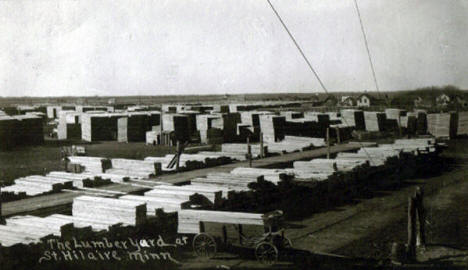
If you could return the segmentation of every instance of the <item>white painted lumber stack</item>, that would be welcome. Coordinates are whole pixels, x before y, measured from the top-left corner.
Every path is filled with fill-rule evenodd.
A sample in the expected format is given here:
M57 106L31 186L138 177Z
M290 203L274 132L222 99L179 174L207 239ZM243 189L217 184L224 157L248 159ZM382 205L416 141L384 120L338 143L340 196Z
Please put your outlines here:
M106 159L101 157L97 157L77 156L69 156L68 159L71 163L78 164L83 167L84 167L84 171L88 172L97 173L103 173L105 168L103 167L103 163Z
M156 210L160 209L167 213L176 212L180 210L184 204L186 204L188 200L177 198L169 198L153 196L150 194L144 196L132 195L125 195L120 197L119 200L124 200L143 203L146 203L146 211L147 209L146 216L156 216Z
M46 177L37 175L27 176L28 177L19 178L15 180L13 185L7 186L2 188L2 191L7 192L11 192L15 194L24 193L29 196L35 196L50 192L57 192L65 188L73 188L73 181L69 179L59 179L52 177Z
M248 153L248 146L247 144L239 143L226 143L222 144L222 152L226 153L226 155L229 155L229 153L241 154L245 154L244 155ZM261 154L261 146L258 144L251 144L251 153L254 158L259 157ZM268 150L267 144L263 146L264 150L265 155L266 154Z
M253 176L257 177L259 176L263 176L264 180L272 182L276 184L282 180L287 178L291 174L281 169L270 169L254 168L242 167L238 167L234 169L229 173L236 175L240 175Z
M285 117L283 116L269 115L261 115L259 116L260 128L263 134L263 138L264 142L274 142L283 139L284 137Z
M311 138L307 137L289 136L285 136L284 140L277 142L270 142L266 143L268 147L268 151L271 153L287 153L301 151L309 149L313 147L320 147L325 146L325 140L322 138Z
M115 199L89 196L80 196L73 200L72 212L74 218L90 219L107 223L116 224L120 223L124 225L129 225L134 226L139 225L145 222L147 209L145 203Z
M153 188L153 190L160 190L171 191L180 192L178 191L186 192L190 192L190 196L197 194L203 196L207 199L214 205L219 204L223 196L223 189L204 186L188 185L177 186L175 185L158 185ZM156 194L158 193L152 193L152 191L148 191L149 194Z
M229 224L244 224L264 226L263 214L248 213L236 212L218 211L196 210L186 210L184 209L178 212L178 233L193 234L200 233L200 222L215 222Z
M434 114L427 114L427 132L437 138L450 138L456 135L457 122L456 120L457 113L438 113Z
M369 112L365 111L364 113L365 125L367 131L383 131L385 125L385 121L386 117L385 113L379 112Z
M21 227L13 225L0 225L0 244L5 247L13 246L17 244L24 244L39 243L42 238L53 235L46 231L36 230L26 231Z
M34 231L40 231L46 234L51 234L55 236L61 236L61 230L66 226L72 225L73 223L62 220L56 220L50 217L40 217L28 215L23 216L16 216L6 219L6 226L14 226L22 228L23 232Z
M457 131L457 135L468 135L468 112L464 111L465 112L458 112L458 118Z
M146 144L152 145L158 143L157 138L160 133L159 131L154 131L155 130L151 131L147 131L146 134Z

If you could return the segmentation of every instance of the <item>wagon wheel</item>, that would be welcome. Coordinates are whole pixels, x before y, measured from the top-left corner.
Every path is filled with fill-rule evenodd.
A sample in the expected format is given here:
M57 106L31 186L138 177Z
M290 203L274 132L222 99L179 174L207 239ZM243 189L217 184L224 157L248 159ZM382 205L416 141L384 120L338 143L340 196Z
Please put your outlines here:
M196 255L200 257L204 257L208 258L212 257L216 254L217 250L217 247L215 239L210 235L205 233L200 233L195 236L193 240L193 249Z
M255 251L255 255L257 260L264 264L271 265L275 263L277 261L278 257L278 251L276 247L272 244L267 242L260 242L256 247Z
M282 247L285 248L291 248L293 247L292 243L290 239L286 237L282 237Z

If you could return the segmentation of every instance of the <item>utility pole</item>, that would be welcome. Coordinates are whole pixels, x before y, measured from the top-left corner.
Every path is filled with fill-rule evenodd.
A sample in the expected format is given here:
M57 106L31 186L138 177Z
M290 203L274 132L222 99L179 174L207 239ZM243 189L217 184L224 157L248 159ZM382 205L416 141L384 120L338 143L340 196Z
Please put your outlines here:
M330 159L330 139L329 128L327 128L326 133L327 149L327 159Z

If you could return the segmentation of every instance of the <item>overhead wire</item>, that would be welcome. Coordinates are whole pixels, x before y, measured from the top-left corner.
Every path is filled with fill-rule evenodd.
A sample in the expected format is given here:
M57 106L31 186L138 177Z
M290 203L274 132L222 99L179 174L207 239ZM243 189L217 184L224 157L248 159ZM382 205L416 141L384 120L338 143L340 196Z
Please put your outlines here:
M266 0L283 27L288 34L289 36L300 53L302 57L307 64L309 68L312 72L321 86L324 91L328 96L328 91L323 82L320 78L318 74L310 62L302 49L281 17L279 13L273 5L270 0ZM365 148L363 144L362 143L358 141L359 144L371 162L373 160L371 156ZM349 126L346 119L342 117L342 120L345 122L346 126Z

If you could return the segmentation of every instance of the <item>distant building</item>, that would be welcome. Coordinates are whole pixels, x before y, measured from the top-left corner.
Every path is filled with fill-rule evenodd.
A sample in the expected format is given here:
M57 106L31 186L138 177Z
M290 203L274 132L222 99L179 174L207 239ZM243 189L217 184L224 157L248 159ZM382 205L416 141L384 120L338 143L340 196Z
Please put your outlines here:
M452 99L452 101L455 105L456 106L460 108L468 108L468 101L463 97L459 95L455 95Z
M368 94L364 93L364 94L359 95L356 100L358 108L359 107L368 107L376 105L379 105L376 103L378 103L376 98Z
M440 94L436 99L436 105L440 107L445 107L449 105L451 100L451 98L446 94Z
M357 103L355 98L351 96L343 96L342 95L340 104L343 106L356 106Z
M321 107L322 106L331 107L337 106L339 102L336 96L332 95L328 95L324 100L320 102Z

